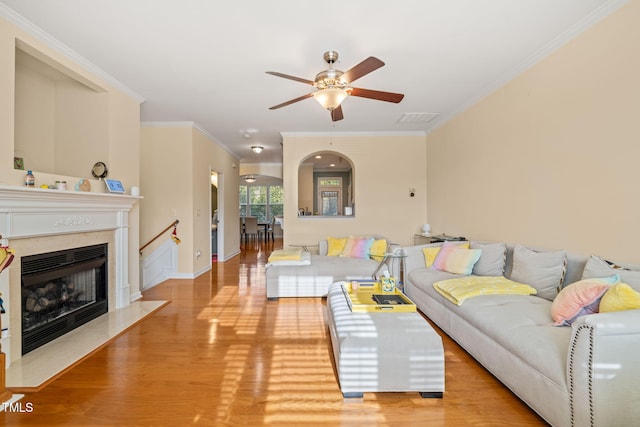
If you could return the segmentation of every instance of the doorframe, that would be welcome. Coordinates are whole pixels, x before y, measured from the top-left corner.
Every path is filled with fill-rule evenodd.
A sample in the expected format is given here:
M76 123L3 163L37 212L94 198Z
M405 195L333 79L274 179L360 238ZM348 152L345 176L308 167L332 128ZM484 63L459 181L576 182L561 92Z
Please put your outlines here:
M212 185L211 181L211 177L214 172L217 176L217 203L218 217L217 242L217 255L218 263L225 259L224 246L224 224L225 220L224 215L225 210L224 207L224 174L217 171L210 167L209 181L209 185ZM210 222L212 221L213 213L211 208L212 204L211 196L211 192L209 192L209 214ZM212 246L209 238L209 256L211 259L212 253Z
M317 210L321 216L323 211L322 196L323 191L334 191L338 193L337 202L337 212L335 216L342 215L343 205L343 180L342 176L320 176L316 178L316 202ZM339 180L340 184L339 186L321 186L320 182L324 179L335 179Z

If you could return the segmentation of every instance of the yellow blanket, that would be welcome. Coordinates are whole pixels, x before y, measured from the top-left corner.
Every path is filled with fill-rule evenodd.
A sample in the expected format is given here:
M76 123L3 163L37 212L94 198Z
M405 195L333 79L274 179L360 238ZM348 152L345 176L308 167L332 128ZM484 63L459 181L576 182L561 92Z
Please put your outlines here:
M528 285L512 281L502 276L468 276L464 277L435 282L433 285L438 292L451 302L459 306L467 299L477 296L482 295L513 294L520 295L532 295L537 293L536 289Z
M289 249L287 250L274 250L268 258L268 262L285 261L297 261L302 259L302 249Z

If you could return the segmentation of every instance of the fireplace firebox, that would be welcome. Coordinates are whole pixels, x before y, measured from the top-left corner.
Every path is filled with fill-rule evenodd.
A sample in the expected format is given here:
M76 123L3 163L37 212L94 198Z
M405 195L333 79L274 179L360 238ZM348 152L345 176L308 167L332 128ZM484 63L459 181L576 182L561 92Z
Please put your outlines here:
M21 257L22 307L22 351L23 355L61 336L108 311L107 284L107 265L108 243Z

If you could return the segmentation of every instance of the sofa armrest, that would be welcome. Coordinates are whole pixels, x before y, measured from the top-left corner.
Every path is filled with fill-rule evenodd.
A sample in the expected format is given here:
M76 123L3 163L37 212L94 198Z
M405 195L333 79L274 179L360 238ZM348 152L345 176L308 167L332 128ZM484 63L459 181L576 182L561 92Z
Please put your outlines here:
M602 313L580 317L573 323L567 363L567 382L569 390L572 424L581 426L608 425L640 425L640 388L637 383L640 378L640 364L637 360L640 353L640 309L616 312Z

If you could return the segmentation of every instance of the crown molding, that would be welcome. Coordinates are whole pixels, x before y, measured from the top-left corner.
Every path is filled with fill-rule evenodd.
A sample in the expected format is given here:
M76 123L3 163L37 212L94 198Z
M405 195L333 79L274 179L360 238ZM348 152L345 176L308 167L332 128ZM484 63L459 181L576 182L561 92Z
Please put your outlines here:
M20 29L36 38L46 45L91 73L97 76L112 86L134 99L141 105L146 99L82 56L39 27L34 24L5 5L0 2L0 16Z
M373 131L351 132L328 132L324 131L312 132L314 131L290 132L286 131L279 134L284 137L324 137L328 136L337 137L378 137L401 136L426 136L426 131Z
M196 127L196 123L193 121L141 121L141 127L151 127L149 128L156 127L187 127L191 128Z
M508 70L473 96L447 113L440 116L427 125L426 132L430 133L435 130L497 90L566 44L600 21L614 12L627 3L630 0L609 0L553 39L548 43L521 62L514 67Z

